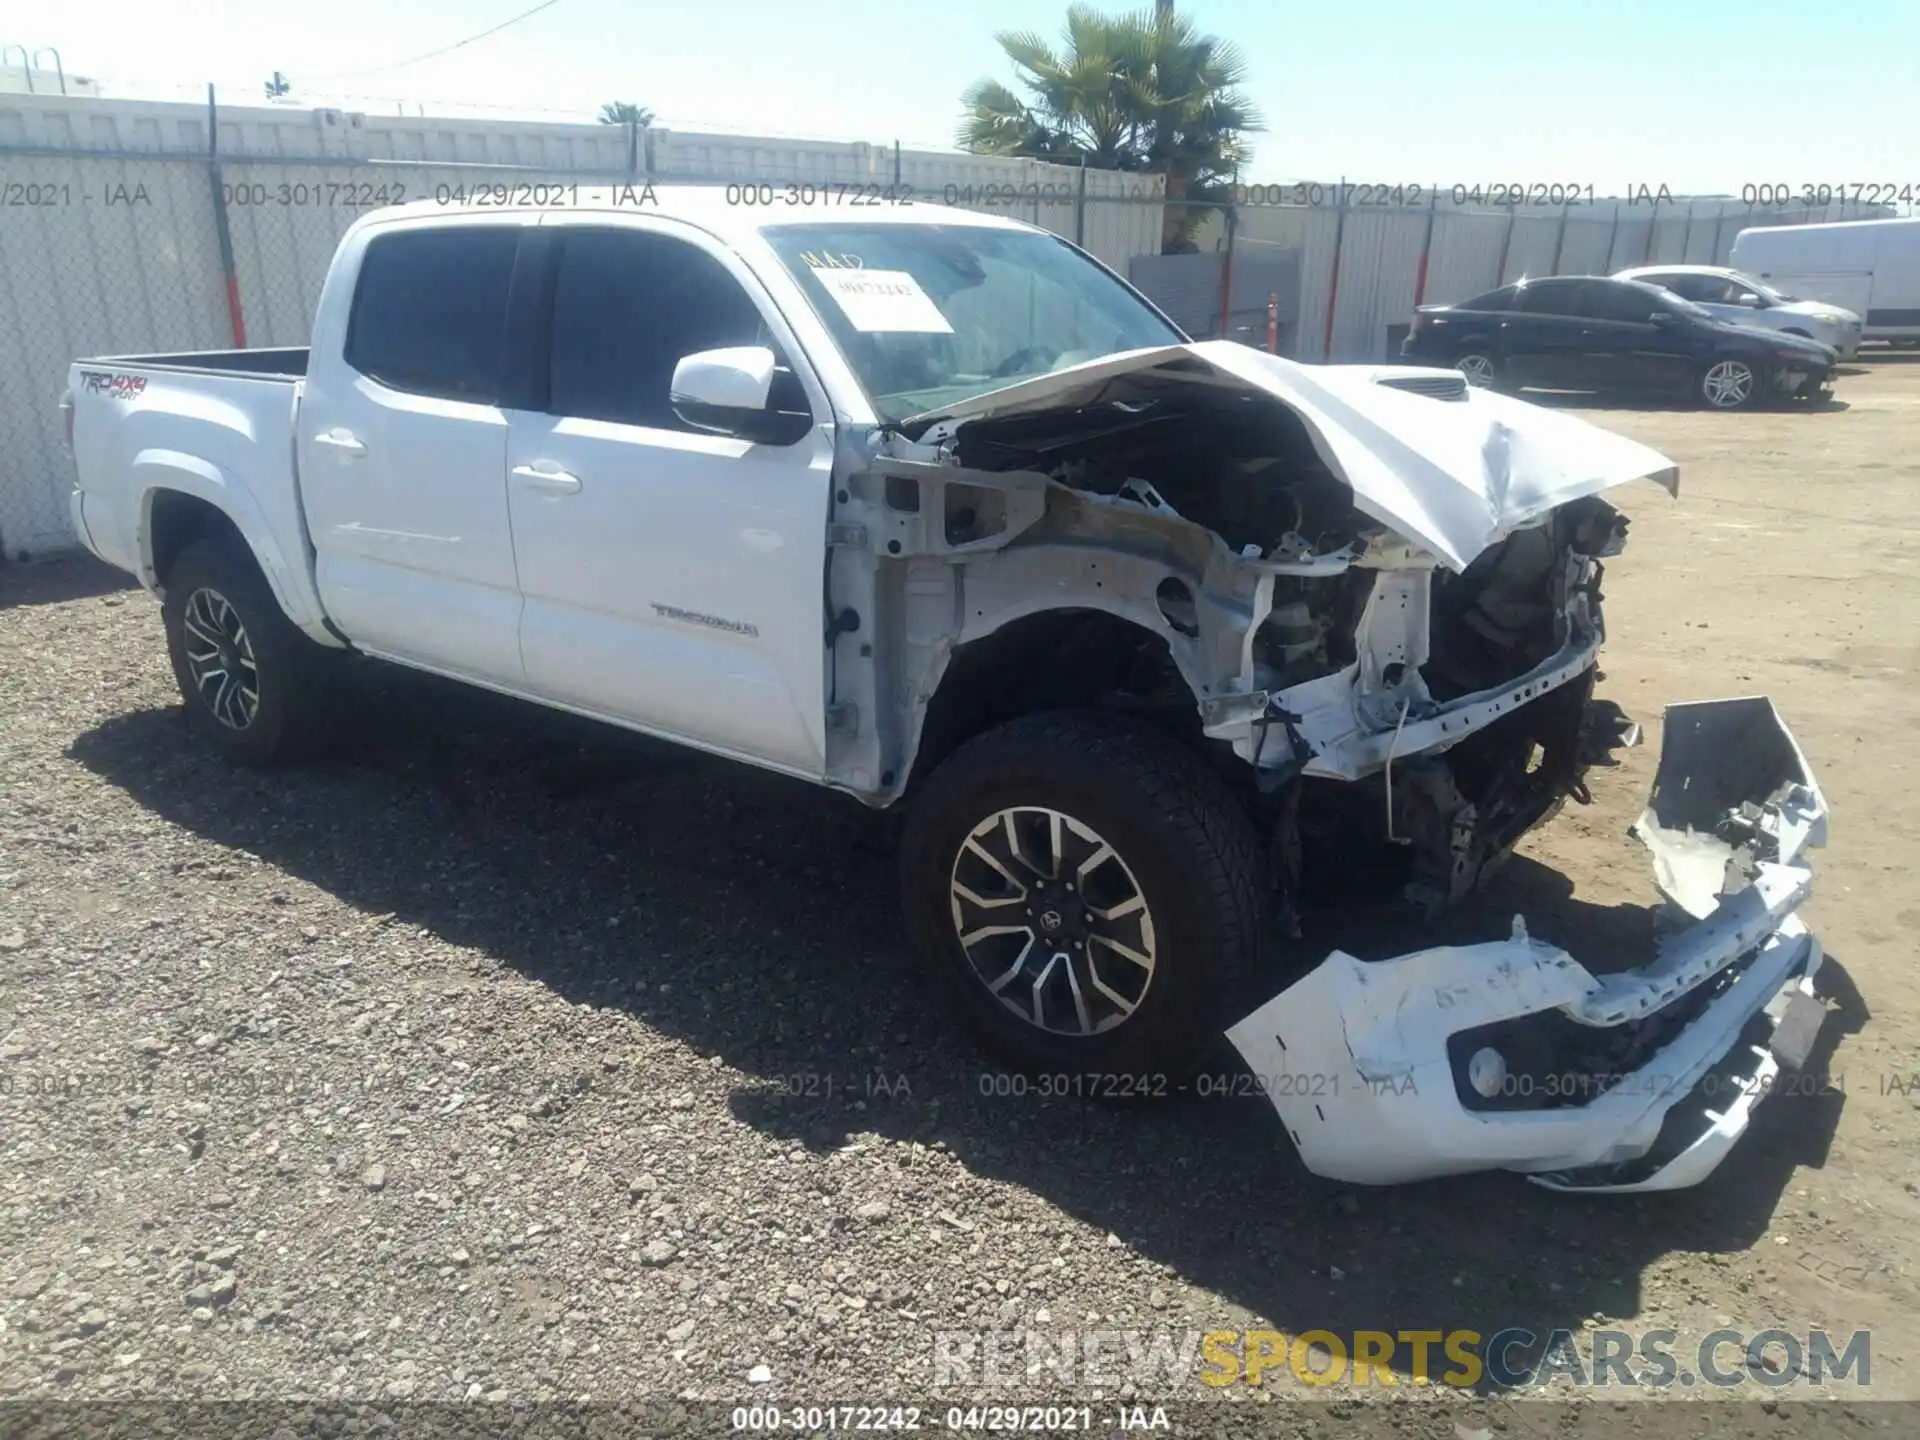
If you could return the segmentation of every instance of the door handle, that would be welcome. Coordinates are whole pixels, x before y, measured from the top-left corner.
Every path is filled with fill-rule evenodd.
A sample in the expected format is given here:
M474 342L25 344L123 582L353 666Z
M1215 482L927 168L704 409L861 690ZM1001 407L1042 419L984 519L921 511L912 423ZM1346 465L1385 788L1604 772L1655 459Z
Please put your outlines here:
M318 433L313 438L313 444L337 450L348 457L357 457L366 453L366 445L349 431L342 428L337 428L332 430Z
M534 464L514 466L510 473L529 487L541 489L557 494L570 494L579 492L583 485L578 476L557 467L551 467L548 461Z

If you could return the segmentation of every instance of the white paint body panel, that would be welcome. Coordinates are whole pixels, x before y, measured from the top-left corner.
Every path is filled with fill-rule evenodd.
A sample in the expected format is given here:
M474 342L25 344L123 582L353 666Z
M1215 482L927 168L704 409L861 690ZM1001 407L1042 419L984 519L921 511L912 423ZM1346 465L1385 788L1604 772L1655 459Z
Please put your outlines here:
M72 505L80 540L100 558L155 588L149 517L156 492L171 489L207 502L227 514L247 541L283 610L311 637L333 645L322 624L325 613L308 555L303 511L290 468L301 388L295 381L262 376L191 374L122 366L110 360L76 362L70 372L76 481ZM82 377L88 372L136 373L146 382L137 397L121 399L89 386Z
M1370 963L1340 951L1229 1030L1228 1035L1268 1094L1309 1169L1333 1179L1387 1185L1494 1167L1525 1172L1556 1188L1615 1193L1697 1184L1731 1150L1782 1064L1765 1044L1743 1057L1734 1048L1743 1030L1763 1014L1778 1028L1794 996L1810 997L1823 952L1794 912L1811 891L1812 873L1801 851L1826 843L1826 803L1796 743L1765 700L1744 699L1675 706L1668 714L1666 747L1652 802L1634 830L1651 852L1662 892L1697 923L1666 936L1648 964L1597 976L1563 949L1530 939L1519 916L1511 938L1474 946L1433 948ZM1451 1038L1478 1027L1555 1014L1593 1031L1641 1023L1699 990L1712 998L1638 1065L1570 1104L1527 1108L1469 1108L1463 1097L1461 1058L1448 1049ZM1688 791L1749 800L1774 859L1759 862L1748 887L1721 895L1732 848L1713 833L1661 822L1662 791L1670 804L1684 807ZM1699 1107L1708 1123L1679 1154L1632 1169L1652 1149L1671 1113L1684 1103ZM1743 744L1758 735L1775 760L1759 798L1743 794ZM1710 1071L1730 1061L1737 1072L1703 1096L1695 1090ZM1706 740L1683 753L1689 729Z
M821 574L832 452L830 436L817 433L794 447L759 446L734 438L516 412L511 427L509 469L549 464L579 477L577 492L555 492L515 477L509 499L524 603L521 649L528 688L543 696L632 720L657 733L694 739L819 779L825 752Z
M319 304L297 443L298 490L306 510L320 594L334 623L356 643L386 655L503 685L522 682L518 637L521 604L506 499L507 414L495 406L396 391L351 369L343 358L355 284L369 241L389 227L377 221L356 225L341 242ZM499 226L500 220L455 214L448 224Z

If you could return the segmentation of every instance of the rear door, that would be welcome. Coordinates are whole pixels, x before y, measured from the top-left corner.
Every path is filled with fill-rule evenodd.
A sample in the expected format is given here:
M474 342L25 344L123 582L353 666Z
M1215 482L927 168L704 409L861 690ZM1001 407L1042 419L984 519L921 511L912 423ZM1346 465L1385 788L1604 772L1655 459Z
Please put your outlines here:
M550 278L550 360L539 405L512 414L507 456L509 508L525 609L519 632L528 684L544 697L722 753L817 779L825 772L824 556L834 436L823 394L792 370L799 348L778 311L740 261L711 237L664 220L550 214L540 227ZM676 415L668 394L675 364L697 350L769 344L786 364L774 383L777 408L811 411L818 423L793 445L766 444L698 430Z
M334 265L355 277L351 307L321 307L295 436L302 497L316 559L316 578L326 610L349 638L368 651L454 674L517 687L522 678L518 647L520 598L506 503L507 314L521 223L509 217L458 216L374 226L350 238Z
M1576 308L1579 280L1551 278L1529 282L1520 289L1506 329L1509 379L1515 384L1546 388L1578 388L1581 325Z
M1920 335L1920 222L1912 219L1874 226L1872 270L1861 307L1845 300L1833 302L1861 312L1870 331L1884 338L1910 339Z

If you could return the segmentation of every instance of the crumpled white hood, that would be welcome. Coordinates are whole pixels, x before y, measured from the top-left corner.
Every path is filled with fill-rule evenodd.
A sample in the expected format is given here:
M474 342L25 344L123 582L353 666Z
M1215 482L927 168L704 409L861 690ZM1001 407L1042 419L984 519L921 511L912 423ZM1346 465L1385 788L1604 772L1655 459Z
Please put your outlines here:
M1678 495L1678 468L1660 452L1571 416L1484 390L1470 390L1465 401L1445 401L1388 387L1376 379L1454 373L1381 366L1317 366L1297 364L1233 342L1209 341L1120 353L978 396L956 407L927 412L905 423L935 422L947 434L968 420L1091 403L1108 380L1186 362L1186 369L1167 371L1165 379L1242 388L1270 396L1295 411L1306 424L1324 461L1353 488L1357 507L1458 570L1502 536L1562 504L1638 479L1651 479ZM1208 373L1192 369L1194 359L1205 363Z

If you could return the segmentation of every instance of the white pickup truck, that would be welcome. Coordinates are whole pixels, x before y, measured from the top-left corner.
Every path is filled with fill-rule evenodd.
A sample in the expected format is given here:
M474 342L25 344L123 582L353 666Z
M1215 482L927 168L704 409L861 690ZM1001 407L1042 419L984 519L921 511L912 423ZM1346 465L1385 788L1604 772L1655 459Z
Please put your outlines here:
M237 758L264 763L322 743L345 651L419 668L817 782L877 807L908 802L900 871L911 941L1000 1055L1107 1094L1175 1089L1301 915L1303 853L1399 862L1411 896L1435 906L1460 897L1632 730L1594 694L1602 560L1621 548L1625 522L1598 492L1643 477L1678 486L1665 457L1579 420L1413 368L1298 366L1231 343L1192 343L1128 285L1070 244L1016 222L915 204L730 207L719 190L587 193L566 209L403 207L367 215L339 243L305 350L111 357L75 363L67 399L83 542L161 597L171 661L196 728ZM1811 881L1800 852L1825 838L1825 804L1802 756L1764 698L1675 708L1642 838L1673 910L1692 918L1650 957L1574 956L1523 934L1366 964L1337 952L1229 1030L1312 1169L1373 1183L1500 1165L1567 1188L1653 1188L1697 1180L1725 1154L1776 1067L1804 1060L1824 1012L1811 987L1821 951L1794 915Z

